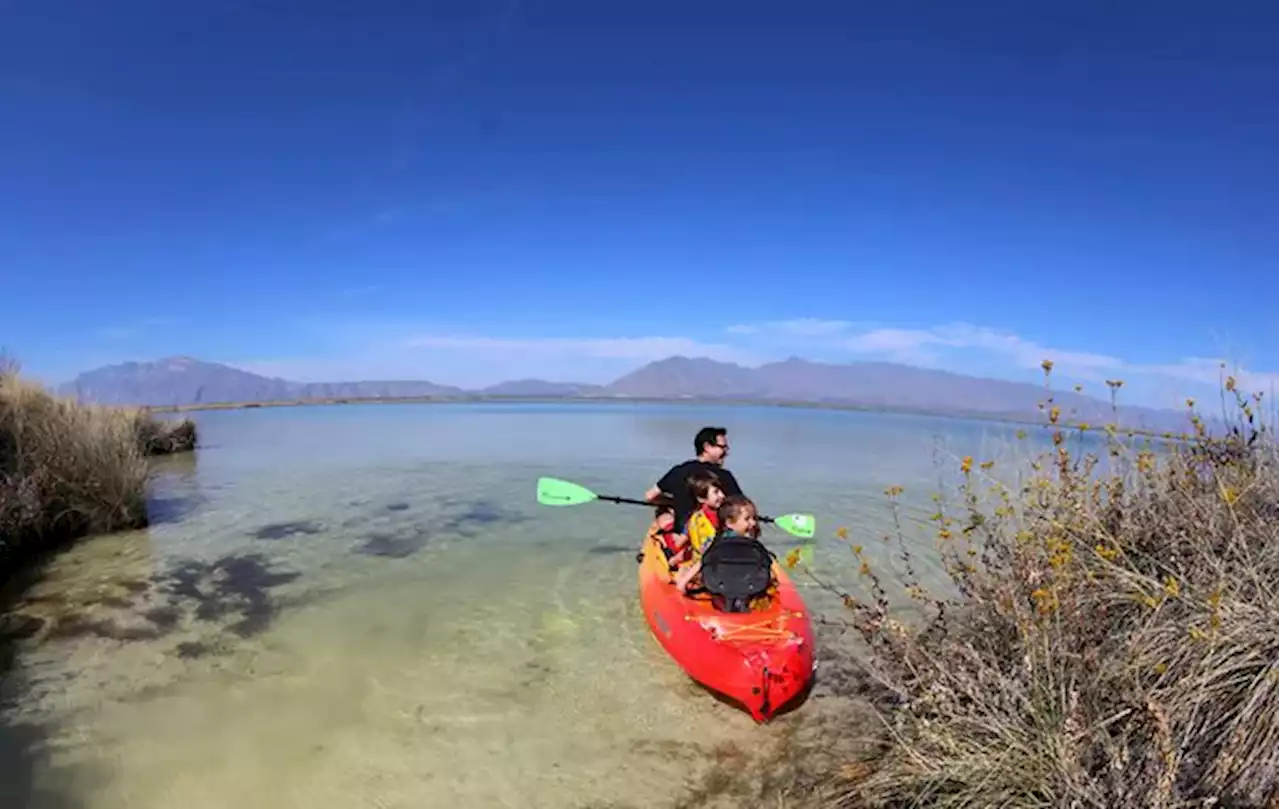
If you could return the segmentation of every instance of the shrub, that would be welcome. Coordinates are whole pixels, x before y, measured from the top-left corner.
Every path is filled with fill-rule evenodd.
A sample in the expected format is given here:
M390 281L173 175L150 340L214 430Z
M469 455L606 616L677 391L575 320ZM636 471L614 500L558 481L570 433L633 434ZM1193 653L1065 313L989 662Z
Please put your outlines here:
M21 379L12 363L0 366L0 560L7 564L61 541L91 534L145 526L147 521L146 494L149 474L146 454L192 448L196 440L193 422L159 422L147 413L87 405L53 395L43 388Z
M924 610L920 625L909 626L890 615L886 576L863 564L860 589L819 582L842 595L867 646L862 665L884 686L876 700L885 731L883 748L869 760L850 763L836 779L841 805L969 807L1275 806L1277 790L1278 523L1277 454L1273 433L1256 418L1262 395L1246 398L1229 378L1225 387L1237 410L1225 434L1215 435L1194 412L1190 439L1158 450L1126 444L1109 428L1105 453L1071 453L1056 408L1048 407L1054 449L1033 461L1016 483L996 481L988 464L962 459L957 497L930 518L955 594L945 598L929 592L917 581L896 577Z
M159 419L152 415L149 410L144 409L129 412L133 420L136 440L143 454L149 456L170 454L193 450L197 442L197 433L195 423L191 419L173 420Z

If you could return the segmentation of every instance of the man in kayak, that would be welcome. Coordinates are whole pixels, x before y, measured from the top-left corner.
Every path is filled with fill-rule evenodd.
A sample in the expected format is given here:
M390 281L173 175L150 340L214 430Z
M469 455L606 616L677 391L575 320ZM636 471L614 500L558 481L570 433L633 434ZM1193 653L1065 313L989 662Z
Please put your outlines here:
M688 482L691 475L698 471L713 471L719 481L719 487L725 496L742 496L743 492L733 475L724 465L729 449L726 427L702 427L694 437L695 458L673 466L645 494L645 499L651 503L667 496L674 506L674 524L679 532L683 530L687 522L698 506L689 488Z

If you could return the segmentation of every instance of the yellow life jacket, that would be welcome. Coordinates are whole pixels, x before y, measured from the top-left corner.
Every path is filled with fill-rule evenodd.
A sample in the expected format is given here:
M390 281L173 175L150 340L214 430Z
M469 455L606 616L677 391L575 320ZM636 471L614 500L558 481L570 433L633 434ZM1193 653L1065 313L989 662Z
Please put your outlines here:
M716 535L716 529L700 507L688 520L686 532L692 549L694 559L700 558L702 552L706 546Z

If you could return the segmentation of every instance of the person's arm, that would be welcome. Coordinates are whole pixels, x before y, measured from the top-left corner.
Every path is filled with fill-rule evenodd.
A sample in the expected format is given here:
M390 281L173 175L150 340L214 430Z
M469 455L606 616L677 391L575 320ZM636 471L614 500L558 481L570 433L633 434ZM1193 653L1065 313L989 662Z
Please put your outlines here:
M692 548L689 542L687 535L681 534L674 534L673 536L676 549L669 561L669 566L673 571L678 569L686 562L690 559Z
M676 469L679 467L673 467L664 474L650 489L646 491L644 498L646 501L653 502L664 495L674 495L676 490L676 486L680 485L680 481L674 480L677 476Z

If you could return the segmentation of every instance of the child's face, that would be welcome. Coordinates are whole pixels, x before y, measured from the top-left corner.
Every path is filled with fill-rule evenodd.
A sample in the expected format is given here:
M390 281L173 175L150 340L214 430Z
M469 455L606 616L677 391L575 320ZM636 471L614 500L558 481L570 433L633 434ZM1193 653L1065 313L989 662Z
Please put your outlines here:
M656 522L659 529L663 531L670 530L674 524L674 516L672 512L664 511L656 517Z
M706 498L700 502L713 509L718 509L722 503L725 496L722 490L715 486L711 486L708 490Z
M752 537L756 536L758 525L757 515L755 509L748 507L736 514L733 518L726 520L725 527L743 536Z

